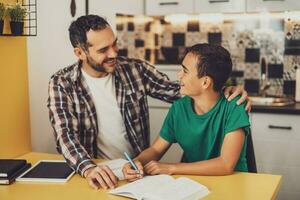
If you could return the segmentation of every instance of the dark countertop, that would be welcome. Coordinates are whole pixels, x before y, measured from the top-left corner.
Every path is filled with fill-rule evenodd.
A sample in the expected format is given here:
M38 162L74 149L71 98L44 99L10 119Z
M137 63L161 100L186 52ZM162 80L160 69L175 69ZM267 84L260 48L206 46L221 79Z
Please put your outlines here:
M251 112L256 113L268 113L285 114L300 115L300 103L296 103L293 105L279 107L265 106L252 106Z

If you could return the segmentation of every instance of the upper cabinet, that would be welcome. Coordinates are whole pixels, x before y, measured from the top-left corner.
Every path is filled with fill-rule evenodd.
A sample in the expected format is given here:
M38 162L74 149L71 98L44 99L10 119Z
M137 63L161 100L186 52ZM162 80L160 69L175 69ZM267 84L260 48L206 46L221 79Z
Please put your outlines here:
M96 14L105 17L108 21L110 23L111 27L116 27L116 15L117 13L133 15L140 15L144 14L144 2L141 0L131 0L127 1L123 0L122 1L118 0L110 0L106 3L103 2L105 1L94 0L90 0L89 3L89 13L92 14Z
M256 12L266 11L269 12L276 12L289 11L300 10L300 5L299 0L145 0L145 14L151 16L156 16L172 14L191 14L214 13L233 13Z
M147 0L145 1L146 5L146 13L144 14L151 16L156 16L172 14L189 14L194 13L194 0Z
M238 13L245 12L245 0L195 0L195 13L200 13L198 14L205 13ZM253 0L249 0L251 1Z
M247 2L246 8L247 12L256 12L265 11L272 12L287 11L300 10L300 4L299 0L246 0Z

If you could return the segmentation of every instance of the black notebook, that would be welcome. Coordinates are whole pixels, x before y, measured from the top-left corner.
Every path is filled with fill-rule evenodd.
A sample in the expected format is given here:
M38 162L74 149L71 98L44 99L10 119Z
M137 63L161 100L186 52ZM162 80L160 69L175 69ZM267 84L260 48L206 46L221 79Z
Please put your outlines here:
M11 174L7 177L0 177L0 184L10 184L15 181L15 179L31 167L31 165L32 164L28 163L24 165L20 168L16 170Z
M0 177L7 177L11 176L14 172L26 165L26 160L16 159L0 159Z
M59 182L63 183L68 181L74 173L73 169L70 168L66 162L67 161L57 160L41 160L31 168L24 173L18 178L17 177L16 181L45 182L55 182L59 183Z

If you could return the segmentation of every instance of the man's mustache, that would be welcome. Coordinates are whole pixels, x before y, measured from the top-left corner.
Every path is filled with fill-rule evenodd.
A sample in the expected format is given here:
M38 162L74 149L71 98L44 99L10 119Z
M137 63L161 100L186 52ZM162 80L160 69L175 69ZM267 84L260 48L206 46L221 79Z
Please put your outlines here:
M115 58L107 58L109 59L105 59L104 62L108 62L115 61L117 59Z

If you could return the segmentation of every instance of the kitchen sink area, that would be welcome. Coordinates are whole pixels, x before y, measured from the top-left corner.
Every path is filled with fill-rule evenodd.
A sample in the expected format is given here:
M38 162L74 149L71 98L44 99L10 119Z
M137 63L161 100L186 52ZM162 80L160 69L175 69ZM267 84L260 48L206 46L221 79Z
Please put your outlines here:
M285 97L269 97L255 96L251 96L250 99L252 103L253 106L266 106L279 107L293 105L295 104L295 101L293 99Z

